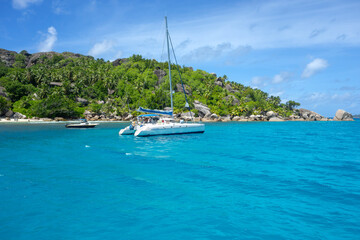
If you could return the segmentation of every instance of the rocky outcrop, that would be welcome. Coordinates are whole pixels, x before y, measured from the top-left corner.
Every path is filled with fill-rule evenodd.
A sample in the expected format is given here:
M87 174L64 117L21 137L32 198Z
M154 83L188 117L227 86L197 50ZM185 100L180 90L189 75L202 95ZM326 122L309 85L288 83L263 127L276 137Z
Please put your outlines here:
M84 106L88 105L89 101L88 103L88 100L83 98L77 97L76 100L76 102L78 102L82 104Z
M9 110L5 113L5 117L12 117L14 114L15 113L11 110Z
M41 52L33 54L30 54L26 51L22 51L18 53L14 51L4 50L6 49L0 49L0 60L6 64L6 66L11 67L16 61L15 62L17 54L18 55L22 55L23 57L23 67L27 67L28 68L34 65L39 63L43 63L46 59L52 58L55 56L61 56L66 59L67 58L76 58L83 57L84 55L68 52L59 53L55 52ZM87 56L87 57L92 58L94 57Z
M278 116L278 114L272 111L268 111L266 114L267 117L270 118Z
M232 119L232 121L239 121L241 119L240 116L234 116Z
M194 102L194 107L197 111L198 109L198 115L202 118L210 116L211 114L210 108L206 105L196 100Z
M190 96L191 94L191 88L187 85L184 84L185 93ZM176 92L184 92L183 89L182 85L180 84L176 84Z
M125 121L131 121L133 119L133 115L132 114L128 114L125 118L122 119Z
M229 116L222 116L221 118L220 116L220 121L224 122L228 122L231 121L231 117Z
M181 113L180 118L181 119L188 120L186 121L192 120L193 117L194 119L195 113L191 112L183 112L185 113Z
M50 82L49 85L52 86L59 86L59 87L63 85L61 82Z
M15 112L14 116L13 114L13 118L22 119L26 119L26 115L22 114L18 112Z
M113 66L115 67L120 65L129 61L127 58L122 58L120 59L121 58L114 60L112 63Z
M238 92L238 91L233 89L230 84L226 84L225 87L225 89L232 93Z
M349 113L344 110L340 109L336 112L334 119L333 117L334 122L335 121L354 121L353 116Z
M255 114L248 116L233 116L230 121L239 121L243 122L254 121L264 121L277 122L290 120L293 121L326 121L330 120L314 112L304 109L300 110L302 111L296 110L295 110L293 114L289 117L287 117L279 116L279 114L273 111L263 112L265 113L255 115ZM216 114L212 114L202 118L203 121L229 121L228 116L219 116L219 118Z
M217 116L218 115L214 113L210 115L210 119L213 120L217 120L220 118Z
M247 119L250 121L263 121L267 120L267 117L263 115L249 115L251 116Z
M5 88L0 86L0 96L7 97L7 93L5 92Z
M39 63L43 63L45 59L51 58L56 55L60 55L60 53L52 52L41 52L33 54L32 54L28 62L26 67L28 68L34 65Z
M108 94L110 95L114 94L115 90L111 89L108 88Z
M15 57L17 54L17 52L13 51L5 50L7 49L1 49L0 47L0 60L5 63L6 66L11 67L15 62Z
M27 61L27 65L26 67L28 68L36 64L41 63L42 63L47 59L53 58L55 56L61 56L66 59L67 58L77 58L85 56L80 54L68 52L59 53L51 51L52 52L41 52L32 54L29 56L29 60ZM87 56L88 58L92 58L91 56Z
M248 118L244 116L240 116L238 120L237 121L243 122L247 122L248 120Z
M230 101L233 106L237 105L241 102L233 95L229 95L223 98L223 99L227 101Z
M158 85L159 85L163 82L162 80L165 75L166 77L166 72L164 70L160 69L156 69L156 71L155 69L153 73L157 76L158 79L157 84Z
M277 122L286 121L284 119L277 117L274 116L270 118L269 121L270 122Z
M220 77L216 79L214 83L215 83L215 85L222 87L224 87L224 83L222 78Z
M79 58L84 56L84 55L76 53L68 52L64 52L60 54L63 56L65 57L63 58ZM85 57L89 58L93 58L94 57L88 56Z
M297 110L299 111L299 116L304 119L308 121L321 121L321 120L326 117L324 117L317 113L306 109L301 108L301 109Z

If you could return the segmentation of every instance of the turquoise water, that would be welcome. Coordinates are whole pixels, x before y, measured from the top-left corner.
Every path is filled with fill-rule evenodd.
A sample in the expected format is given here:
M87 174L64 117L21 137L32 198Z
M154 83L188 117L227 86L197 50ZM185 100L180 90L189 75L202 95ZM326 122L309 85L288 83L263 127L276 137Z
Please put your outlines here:
M350 122L300 122L220 123L206 124L206 132L202 134L139 138L131 136L118 136L118 131L126 124L104 123L93 129L65 129L62 124L33 125L9 124L0 124L0 239L75 239L79 240L86 239L360 239L360 121Z

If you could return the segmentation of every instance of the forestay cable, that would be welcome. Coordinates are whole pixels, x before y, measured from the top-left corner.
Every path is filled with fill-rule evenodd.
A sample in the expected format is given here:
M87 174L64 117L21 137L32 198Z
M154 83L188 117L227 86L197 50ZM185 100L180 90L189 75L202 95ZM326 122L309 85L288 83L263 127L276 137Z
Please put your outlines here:
M185 107L187 107L188 108L190 113L191 119L193 122L193 118L190 106L188 102L187 97L184 86L181 75L179 67L175 53L171 38L169 32L168 34L168 38L169 36L170 43L174 57L174 58L176 65L179 75L182 87L185 97L186 102Z

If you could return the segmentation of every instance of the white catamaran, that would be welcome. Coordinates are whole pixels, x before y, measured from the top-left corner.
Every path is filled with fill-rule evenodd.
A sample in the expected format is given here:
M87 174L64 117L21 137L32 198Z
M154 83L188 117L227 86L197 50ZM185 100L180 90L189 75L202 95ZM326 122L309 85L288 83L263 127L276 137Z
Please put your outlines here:
M176 58L168 30L167 19L165 16L166 31L166 35L168 58L170 90L171 107L171 111L156 110L140 108L139 107L138 111L145 112L151 114L140 115L139 117L148 117L145 123L142 119L142 121L138 118L138 122L131 125L119 131L119 135L130 135L134 134L134 136L140 137L160 135L185 134L196 133L203 133L205 130L205 125L201 123L192 123L181 121L176 123L173 117L173 95L171 73L170 46L170 42L174 54L174 58L177 66L178 66ZM185 90L183 89L185 95L186 102L185 107L189 108L189 106L186 95ZM161 117L156 114L167 115L171 117ZM180 74L180 78L182 86L184 88L182 81Z

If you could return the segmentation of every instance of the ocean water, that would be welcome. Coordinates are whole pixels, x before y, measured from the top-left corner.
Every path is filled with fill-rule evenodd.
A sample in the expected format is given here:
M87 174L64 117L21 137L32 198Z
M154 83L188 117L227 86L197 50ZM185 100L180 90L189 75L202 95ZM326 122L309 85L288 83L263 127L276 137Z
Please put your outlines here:
M204 134L163 136L140 138L129 136L118 136L118 132L126 123L103 123L94 129L66 129L63 124L0 124L0 239L8 240L13 239L39 240L46 239L255 239L360 239L360 121L350 122L304 122L208 123Z

